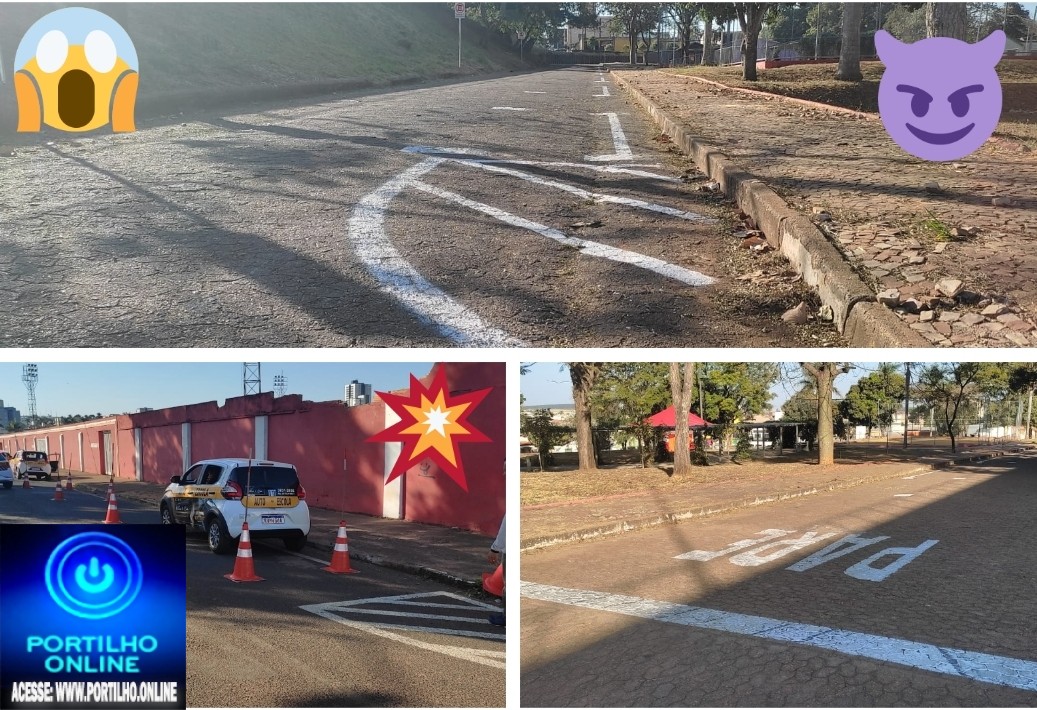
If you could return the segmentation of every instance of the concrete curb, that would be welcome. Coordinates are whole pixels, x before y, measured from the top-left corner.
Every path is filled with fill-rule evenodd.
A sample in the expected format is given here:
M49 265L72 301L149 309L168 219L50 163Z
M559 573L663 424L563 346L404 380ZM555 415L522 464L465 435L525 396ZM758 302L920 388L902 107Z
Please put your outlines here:
M832 308L836 326L852 347L931 347L930 343L892 313L875 302L875 293L860 278L838 250L810 220L791 207L774 191L754 175L734 162L717 148L707 145L694 136L647 97L616 73L612 72L614 78L651 116L656 123L697 165L702 172L719 183L724 193L733 198L741 209L752 217L772 245L784 255L807 284L816 290L823 304Z
M1008 450L963 456L952 460L920 465L885 475L868 476L792 492L767 494L676 513L621 521L613 524L586 528L559 535L548 535L521 541L520 552L529 552L557 545L605 537L629 531L634 531L695 518L700 518L770 503L799 498L820 493L846 489L923 472L949 468L962 463L969 463L1032 450L1033 447L1021 446Z

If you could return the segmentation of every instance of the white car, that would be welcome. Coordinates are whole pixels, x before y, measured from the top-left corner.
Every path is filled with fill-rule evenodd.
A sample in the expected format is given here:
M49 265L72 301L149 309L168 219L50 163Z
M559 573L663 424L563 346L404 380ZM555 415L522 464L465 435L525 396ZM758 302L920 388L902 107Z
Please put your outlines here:
M199 461L181 475L173 476L160 502L160 515L162 524L181 524L206 533L210 549L217 554L228 553L235 549L247 516L251 539L281 538L289 550L298 551L304 547L310 528L310 514L296 468L292 464L244 459L229 458Z
M5 489L12 489L14 482L14 474L13 474L8 456L5 452L0 452L0 484Z
M51 470L47 454L39 451L18 450L11 462L11 466L19 479L34 477L38 480L44 479L51 480Z

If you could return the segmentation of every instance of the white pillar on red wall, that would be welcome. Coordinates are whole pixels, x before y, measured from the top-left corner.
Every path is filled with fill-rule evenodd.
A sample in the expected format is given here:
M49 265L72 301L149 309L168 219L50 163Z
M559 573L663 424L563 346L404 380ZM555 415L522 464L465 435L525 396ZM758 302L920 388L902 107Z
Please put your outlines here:
M182 455L182 472L186 472L193 463L191 453L191 426L190 422L184 422L182 425L181 437Z
M404 515L404 496L403 487L404 475L383 486L383 517L393 519L402 519ZM402 451L402 442L389 442L384 444L384 466L383 481L388 478ZM390 407L385 406L385 429L400 421L399 417Z
M141 428L137 427L134 430L134 444L135 448L134 453L134 457L135 477L137 481L143 481L142 445L142 432Z
M85 471L85 460L83 443L84 435L82 431L78 431L78 436L79 460L79 471Z
M60 464L68 468L69 464L65 456L64 437L63 433L59 435L59 450Z
M259 415L254 418L255 442L254 455L256 459L265 460L268 458L268 437L269 417L266 415Z

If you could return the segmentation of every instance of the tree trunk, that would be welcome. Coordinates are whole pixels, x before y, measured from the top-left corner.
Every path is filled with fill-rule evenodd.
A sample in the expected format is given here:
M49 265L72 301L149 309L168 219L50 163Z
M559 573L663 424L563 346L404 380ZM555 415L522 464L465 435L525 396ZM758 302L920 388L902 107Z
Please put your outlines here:
M968 27L968 17L966 3L943 2L927 2L926 7L926 29L927 37L947 37L965 41Z
M675 430L674 475L691 474L691 462L689 448L689 438L688 415L694 383L694 363L680 363L670 362L670 382L671 392L675 413Z
M818 465L834 465L834 439L833 404L832 399L834 380L840 369L836 363L803 363L803 368L816 381L818 396L818 430L817 434L818 446Z
M596 449L592 429L592 420L590 400L590 393L601 367L601 363L569 363L575 413L576 437L580 470L591 470L597 468Z
M629 58L629 62L632 66L636 65L636 33L632 31L629 35L630 49Z
M712 18L706 18L704 23L703 42L703 53L699 63L702 65L712 65L711 48L713 40L713 23Z
M741 47L743 55L743 79L749 81L757 81L757 56L758 40L768 3L736 3L738 19L743 34Z
M845 81L859 81L863 79L860 66L860 47L863 6L860 2L844 2L842 6L842 38L838 68L835 79Z

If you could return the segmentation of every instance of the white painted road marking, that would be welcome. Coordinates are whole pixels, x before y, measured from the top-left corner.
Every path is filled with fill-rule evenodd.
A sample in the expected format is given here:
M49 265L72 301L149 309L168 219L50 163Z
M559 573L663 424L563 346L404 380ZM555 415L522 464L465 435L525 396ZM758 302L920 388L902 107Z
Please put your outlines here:
M542 91L533 91L527 90L523 92L529 94L545 94L548 92Z
M488 325L474 312L428 282L393 248L384 228L385 214L391 200L419 177L432 170L443 161L439 158L427 158L388 181L373 192L364 196L356 206L349 221L348 233L359 260L381 288L397 300L420 320L458 345L469 347L517 347L525 344L503 331Z
M460 629L419 626L362 621L348 618L349 614L376 614L386 616L398 616L425 619L458 620L475 624L488 624L487 620L474 617L454 617L442 615L386 611L363 607L373 604L461 610L474 611L499 611L498 607L480 602L450 592L433 592L363 599L301 606L301 609L351 628L358 629L380 637L499 669L505 669L505 652L427 642L394 632L398 630L504 641L504 633L483 632ZM446 597L458 600L460 604L446 604L422 603L411 600Z
M594 95L593 97L609 97L611 96L609 92L609 90L607 86L602 86L601 88L603 93L601 94Z
M619 204L664 214L686 220L714 224L717 220L695 213L634 199L592 192L581 188L556 181L543 178L520 171L494 165L486 162L461 159L452 159L459 163L508 175L537 184L562 190L578 196L584 199L590 199L598 203L608 203Z
M789 643L887 662L911 668L1037 692L1037 662L833 628L628 596L601 592L570 589L522 581L520 594L526 598L636 617L644 619Z
M525 108L505 106L495 106L491 108L494 110L519 111L528 111L531 109Z
M603 162L612 161L631 160L633 156L618 117L617 113L603 113L594 115L605 116L608 118L612 135L615 151L613 154L593 156L585 156L585 159L592 162Z
M434 195L488 215L513 226L532 231L560 243L577 248L584 254L631 265L648 270L692 286L705 286L715 282L712 278L700 273L651 257L598 243L569 236L557 230L496 208L464 197L461 195L415 180L413 187Z
M903 494L894 494L894 497L911 497L914 495L912 494L905 494L901 493Z

